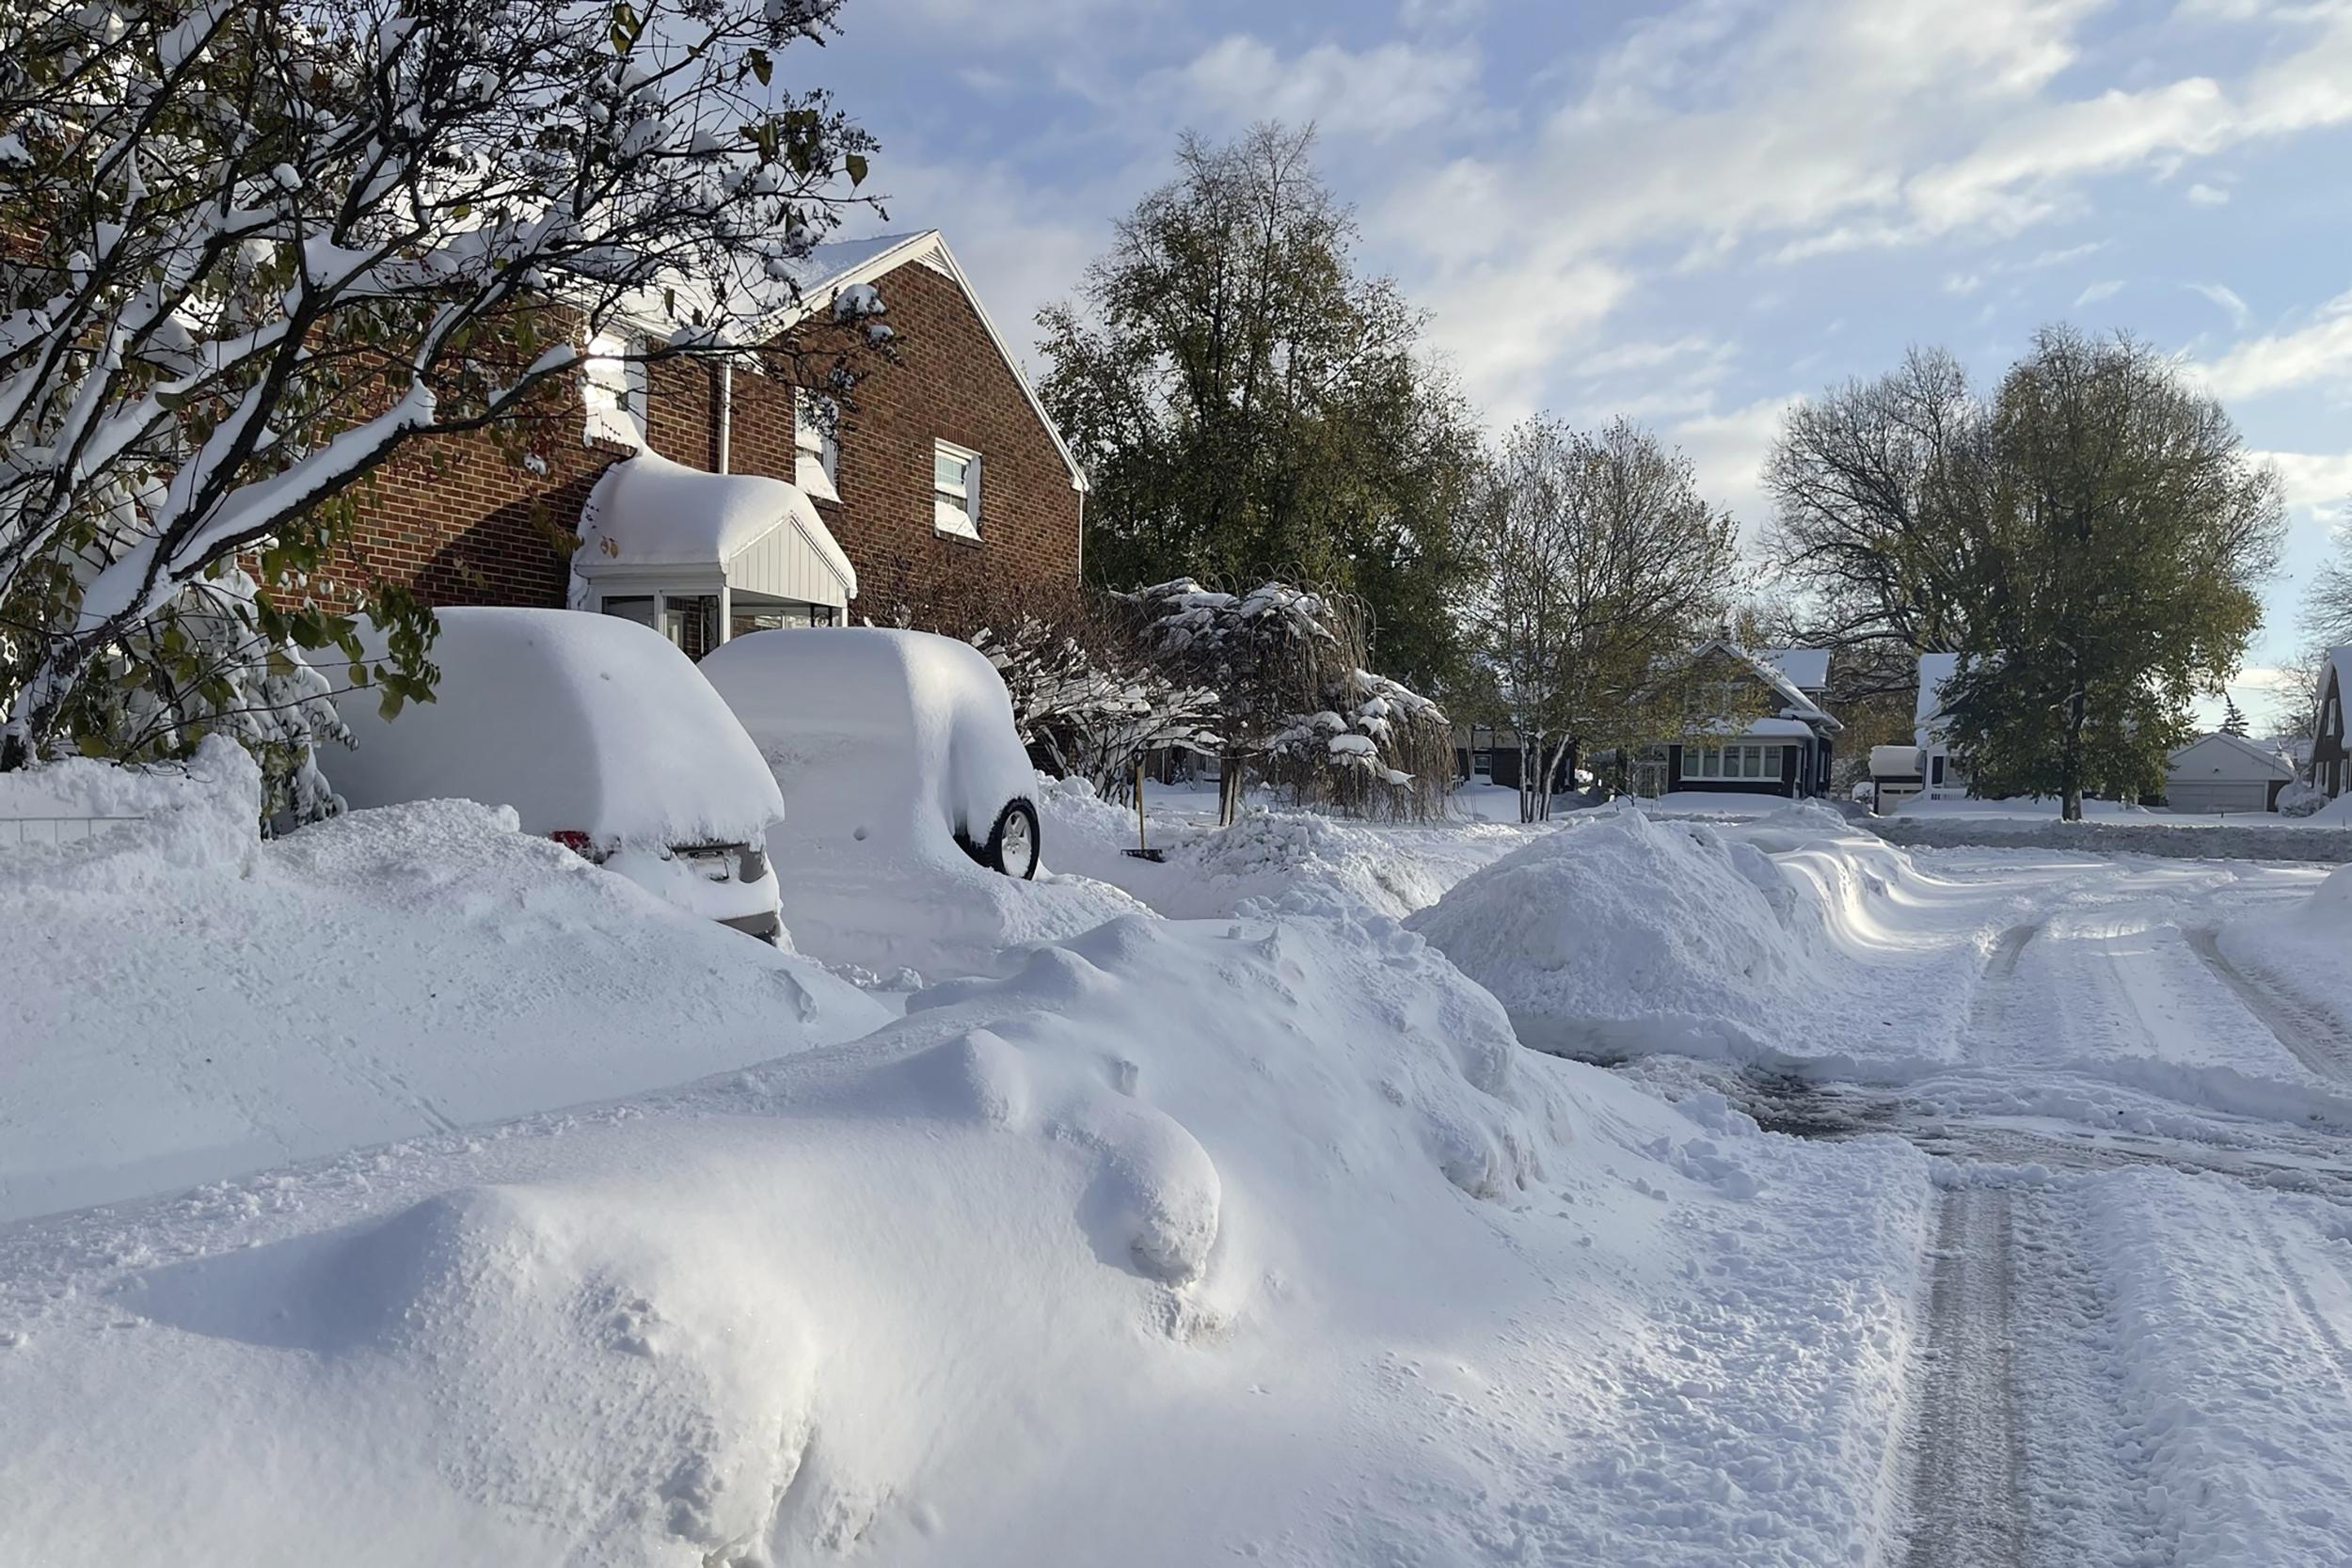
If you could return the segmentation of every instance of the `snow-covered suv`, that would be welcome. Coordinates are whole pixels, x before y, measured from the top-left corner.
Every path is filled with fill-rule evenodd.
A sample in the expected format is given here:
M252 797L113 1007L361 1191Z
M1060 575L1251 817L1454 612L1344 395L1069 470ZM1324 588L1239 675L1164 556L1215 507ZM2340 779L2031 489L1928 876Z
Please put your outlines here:
M781 935L777 881L766 855L766 832L785 816L776 782L741 726L688 658L659 633L620 618L566 610L504 608L442 610L431 657L441 672L433 703L408 705L389 722L379 717L377 693L359 688L338 698L339 711L358 742L353 751L326 748L322 764L331 784L355 808L442 797L514 807L525 832L549 837L678 906L774 943Z

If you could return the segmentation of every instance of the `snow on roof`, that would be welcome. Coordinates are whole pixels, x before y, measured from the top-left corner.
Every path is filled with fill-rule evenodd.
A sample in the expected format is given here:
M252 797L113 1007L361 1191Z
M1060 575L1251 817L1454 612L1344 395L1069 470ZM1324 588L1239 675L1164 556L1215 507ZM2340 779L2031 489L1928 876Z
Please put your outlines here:
M1783 702L1785 717L1804 721L1812 727L1825 728L1833 734L1842 730L1842 723L1823 710L1801 690L1777 668L1764 658L1724 639L1715 639L1701 646L1692 657L1703 657L1709 652L1719 650L1746 664Z
M1874 778L1898 778L1917 775L1922 772L1920 750L1916 746L1893 744L1872 746L1869 754L1869 771Z
M2190 754L2217 744L2242 755L2278 777L2292 777L2295 766L2280 752L2242 737L2217 731L2203 736L2192 742L2170 752L2168 759L2169 766L2175 768Z
M1915 723L1923 726L1942 714L1941 695L1943 687L1957 672L1960 656L1954 653L1927 653L1919 656L1918 665L1919 678L1915 711Z
M686 467L647 450L605 469L583 504L579 527L582 546L573 557L574 568L584 576L630 567L674 565L726 565L780 529L791 530L789 544L840 586L843 605L857 594L856 573L804 492L783 481L761 475L713 473Z
M1775 669L1793 685L1804 691L1820 691L1827 687L1831 651L1827 649L1792 647L1756 650L1756 657Z

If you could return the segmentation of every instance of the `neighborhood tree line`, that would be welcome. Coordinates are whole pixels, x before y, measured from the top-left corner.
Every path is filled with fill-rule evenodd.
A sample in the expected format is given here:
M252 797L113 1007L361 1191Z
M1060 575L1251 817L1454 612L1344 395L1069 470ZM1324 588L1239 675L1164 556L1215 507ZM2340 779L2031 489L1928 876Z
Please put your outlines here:
M1609 776L1645 744L1729 718L1690 655L1724 632L1838 650L1839 699L1888 707L1920 651L1963 655L1950 697L1955 740L1980 784L2060 797L2155 788L2192 700L2232 675L2260 618L2252 586L2274 566L2282 525L2277 477L2249 461L2224 412L2142 343L2049 328L1989 394L1936 351L1792 409L1768 468L1770 596L1682 453L1629 420L1585 430L1542 416L1492 437L1423 337L1424 312L1358 261L1353 217L1314 169L1312 131L1266 124L1225 143L1184 136L1173 180L1138 201L1066 301L1041 313L1043 400L1089 473L1087 582L1060 588L927 581L877 587L867 617L969 637L998 663L1038 760L1119 789L1145 749L1169 744L1221 752L1229 816L1253 780L1335 809L1422 816L1444 809L1454 719L1507 728L1522 751L1523 816L1549 813L1543 781L1582 763ZM327 695L342 683L378 686L388 705L431 697L430 610L388 588L363 608L395 629L389 657L362 663L355 617L322 610L305 590L369 475L400 450L458 431L492 430L525 462L557 388L581 374L582 342L624 309L671 325L638 355L724 360L773 350L744 332L790 290L791 266L870 198L871 138L824 94L778 81L837 20L840 0L383 1L341 8L37 1L0 22L0 769L74 748L135 760L186 755L208 729L228 728L264 760L276 813L328 810L310 750L342 739ZM853 408L862 356L849 353L824 377ZM2322 588L2341 607L2352 562Z

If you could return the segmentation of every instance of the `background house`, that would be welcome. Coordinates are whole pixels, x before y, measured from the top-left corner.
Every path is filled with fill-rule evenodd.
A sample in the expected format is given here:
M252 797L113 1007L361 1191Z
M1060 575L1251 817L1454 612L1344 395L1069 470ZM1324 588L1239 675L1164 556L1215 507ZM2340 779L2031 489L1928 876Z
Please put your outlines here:
M1957 672L1960 655L1952 653L1926 653L1918 657L1918 686L1915 707L1915 741L1920 752L1918 774L1922 781L1921 793L1930 799L1965 797L1969 792L1968 780L1950 754L1947 723L1942 694L1946 684Z
M2347 743L2345 700L2352 692L2352 644L2330 649L2324 670L2318 707L2318 721L2311 750L2312 784L2325 797L2333 800L2352 789L2352 744Z
M1652 748L1646 765L1661 792L1761 793L1801 798L1823 796L1829 788L1834 737L1843 726L1766 656L1755 655L1723 639L1704 644L1692 657L1698 690L1720 690L1722 719L1699 721L1680 740ZM1827 654L1820 650L1777 650L1782 656L1800 655L1799 672L1827 685Z
M880 621L958 584L985 584L993 592L1075 587L1082 562L1084 477L939 232L929 230L818 246L801 267L798 300L759 325L758 337L777 346L760 372L688 359L630 362L646 340L623 321L588 346L596 355L569 404L538 411L533 449L521 459L488 434L425 443L388 464L358 494L339 566L347 580L322 594L349 602L365 578L390 578L434 604L510 604L606 610L647 623L696 656L732 636L774 626L835 624L866 614ZM863 379L835 407L822 404L824 372L872 321L888 325L884 345L853 360ZM878 296L883 313L842 324L834 307L846 294L863 310Z
M2169 753L2167 768L2166 802L2177 812L2274 812L2279 792L2294 777L2293 764L2282 754L2243 738L2217 731Z

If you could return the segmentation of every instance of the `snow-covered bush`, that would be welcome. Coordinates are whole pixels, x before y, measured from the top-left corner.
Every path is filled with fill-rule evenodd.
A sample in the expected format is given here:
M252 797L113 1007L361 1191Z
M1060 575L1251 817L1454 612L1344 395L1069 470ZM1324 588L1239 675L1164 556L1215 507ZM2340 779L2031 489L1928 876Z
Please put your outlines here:
M1025 614L1004 630L984 626L967 639L995 666L1010 694L1017 729L1037 768L1054 776L1085 778L1104 797L1124 799L1145 752L1163 748L1213 752L1216 747L1216 693L1202 687L1180 684L1139 661L1123 660L1100 646L1091 646L1072 629Z
M1148 656L1177 677L1216 690L1220 703L1221 818L1230 823L1253 776L1289 791L1297 803L1366 815L1422 818L1441 815L1454 767L1450 723L1435 703L1365 669L1361 617L1349 605L1277 580L1242 594L1216 592L1186 577L1114 596L1134 617L1137 641Z
M185 584L171 600L99 649L88 678L75 688L60 721L80 752L129 764L184 761L209 735L226 736L250 752L262 774L260 815L263 824L292 825L335 815L341 805L316 766L315 748L351 740L332 703L334 686L268 620L256 599L253 578L236 566L220 566L206 578ZM5 712L19 673L7 659L22 643L0 642L0 714Z

